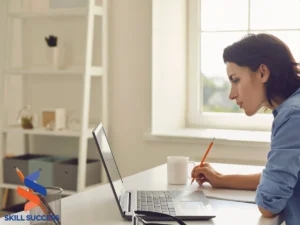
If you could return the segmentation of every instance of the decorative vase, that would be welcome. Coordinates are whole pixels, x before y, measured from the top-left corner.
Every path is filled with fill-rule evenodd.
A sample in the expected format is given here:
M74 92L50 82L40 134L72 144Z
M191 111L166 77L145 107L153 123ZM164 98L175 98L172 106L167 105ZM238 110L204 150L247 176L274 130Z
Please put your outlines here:
M54 69L58 69L59 67L59 48L56 46L52 47L48 47L48 61L50 66Z

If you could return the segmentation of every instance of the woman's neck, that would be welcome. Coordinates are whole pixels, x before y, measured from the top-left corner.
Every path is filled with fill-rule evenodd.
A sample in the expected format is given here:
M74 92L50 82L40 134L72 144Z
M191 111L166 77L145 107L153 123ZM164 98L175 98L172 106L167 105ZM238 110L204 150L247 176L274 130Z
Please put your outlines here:
M271 110L274 110L276 108L286 100L287 99L280 98L282 97L279 97L275 98L275 99L271 101L272 103L272 107L269 103L265 106Z

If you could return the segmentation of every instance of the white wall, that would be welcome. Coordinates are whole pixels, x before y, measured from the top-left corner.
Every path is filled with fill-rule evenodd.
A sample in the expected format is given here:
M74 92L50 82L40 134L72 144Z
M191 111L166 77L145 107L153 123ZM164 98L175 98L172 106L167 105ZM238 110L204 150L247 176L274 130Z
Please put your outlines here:
M127 175L158 165L165 162L168 155L185 155L199 159L204 153L209 143L201 142L183 142L167 142L163 141L155 142L147 141L143 139L144 134L151 130L151 117L152 101L151 96L152 60L152 26L152 5L150 0L128 0L124 1L112 0L110 7L110 61L109 73L110 79L110 139L112 148L115 153L122 174ZM264 144L262 148L241 145L223 146L216 143L208 159L218 161L264 164L268 148ZM165 107L169 107L169 102L165 102ZM178 7L181 1L175 1ZM170 74L165 74L165 76L170 76ZM164 71L168 73L173 71ZM160 6L156 3L156 7Z
M156 91L151 92L152 110L152 125L152 132L157 132L161 130L180 128L184 128L186 120L186 98L187 64L187 0L152 0L152 52L150 53L152 56L152 89Z

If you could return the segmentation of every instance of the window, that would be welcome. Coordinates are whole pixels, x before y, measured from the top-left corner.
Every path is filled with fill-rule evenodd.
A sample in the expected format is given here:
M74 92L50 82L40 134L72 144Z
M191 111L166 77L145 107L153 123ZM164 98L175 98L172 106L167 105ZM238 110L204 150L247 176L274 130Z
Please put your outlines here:
M285 42L290 48L296 60L300 62L300 22L299 18L300 4L299 0L204 0L190 0L188 16L189 14L189 57L188 62L189 66L188 121L190 127L199 127L237 129L262 130L269 130L273 119L270 111L266 113L262 111L251 117L247 117L239 108L234 101L229 100L230 83L227 77L225 65L222 56L224 48L243 37L246 33L260 33L262 32L274 34Z

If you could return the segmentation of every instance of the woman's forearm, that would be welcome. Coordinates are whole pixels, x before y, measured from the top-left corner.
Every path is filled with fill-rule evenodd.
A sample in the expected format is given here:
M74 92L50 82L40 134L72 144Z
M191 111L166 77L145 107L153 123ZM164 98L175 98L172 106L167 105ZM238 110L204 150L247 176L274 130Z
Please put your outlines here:
M224 187L223 188L235 189L250 190L256 190L260 180L261 174L262 173L256 173L258 174L240 175L221 175L220 180L221 178L221 183L222 183Z

